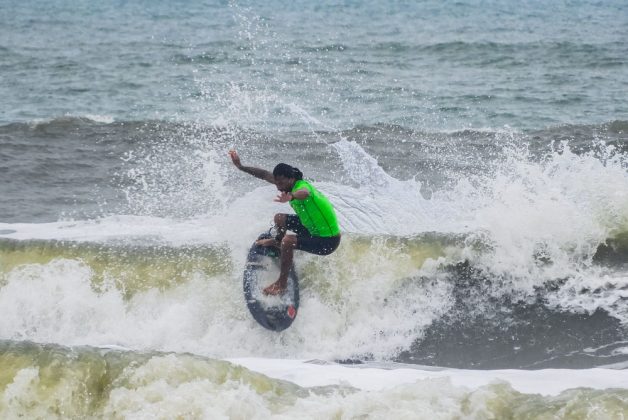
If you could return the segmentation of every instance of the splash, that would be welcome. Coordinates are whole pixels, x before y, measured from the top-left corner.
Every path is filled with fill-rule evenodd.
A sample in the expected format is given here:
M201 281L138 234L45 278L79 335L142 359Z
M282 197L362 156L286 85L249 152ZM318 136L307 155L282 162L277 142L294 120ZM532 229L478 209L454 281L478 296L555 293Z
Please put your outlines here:
M209 273L201 261L180 265L158 259L155 267L166 264L161 277L150 270L142 272L141 265L114 258L99 267L88 254L63 253L49 260L26 260L6 270L0 295L13 321L3 324L2 336L78 344L123 344L131 347L187 351L215 356L238 355L345 358L353 356L387 360L421 340L427 328L454 308L459 273L450 269L464 260L477 274L473 293L476 312L490 317L496 302L534 301L541 296L545 305L559 311L590 313L602 309L623 323L628 322L622 303L627 279L620 269L599 266L593 258L604 241L625 232L628 184L623 155L610 149L578 155L565 146L536 159L524 148L512 147L493 171L459 180L451 187L434 191L428 199L421 192L421 183L414 179L399 180L390 175L358 144L343 140L325 150L340 160L343 182L316 182L337 208L344 234L341 249L328 258L298 255L298 269L303 279L303 305L298 322L282 336L265 336L242 309L240 282L247 247L260 231L267 229L274 213L289 210L271 201L275 193L272 186L260 187L244 184L249 189L229 197L227 191L237 172L227 172L228 162L217 159L205 171L207 182L188 188L171 188L175 195L145 190L160 206L184 206L201 190L218 201L207 210L193 206L192 217L117 216L94 221L34 225L0 224L4 237L103 241L123 248L130 243L177 247L196 245L224 247L225 269ZM175 166L146 159L147 174L165 178ZM213 144L193 141L188 142L187 153L211 152ZM57 307L55 300L29 293L33 288L48 290L48 295L69 300L67 306ZM424 241L427 234L450 239L428 246ZM145 284L129 294L115 285L136 284ZM57 313L65 328L58 331L48 313ZM196 156L190 160L178 159L180 172L186 173L185 164L201 161ZM102 289L93 286L103 282L105 271L114 286ZM32 314L21 324L19 307L28 307ZM174 257L185 259L184 247ZM80 302L91 302L89 309Z

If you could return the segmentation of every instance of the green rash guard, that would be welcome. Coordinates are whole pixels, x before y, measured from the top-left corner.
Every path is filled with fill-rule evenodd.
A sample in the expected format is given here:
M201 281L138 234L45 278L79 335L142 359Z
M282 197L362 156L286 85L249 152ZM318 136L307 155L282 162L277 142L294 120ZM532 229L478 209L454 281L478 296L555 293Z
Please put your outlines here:
M294 199L289 202L294 211L295 211L301 222L307 229L312 236L321 237L331 237L339 235L340 231L335 211L330 201L312 185L308 181L302 180L297 180L294 185L291 192L294 194L297 190L307 189L310 194L305 200L300 200Z

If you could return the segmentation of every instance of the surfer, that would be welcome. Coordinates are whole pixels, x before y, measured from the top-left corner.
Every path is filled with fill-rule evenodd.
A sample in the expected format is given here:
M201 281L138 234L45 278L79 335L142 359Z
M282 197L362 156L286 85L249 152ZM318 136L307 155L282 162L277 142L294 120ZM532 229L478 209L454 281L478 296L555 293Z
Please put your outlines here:
M258 168L243 166L236 151L230 149L229 154L234 165L242 171L273 184L277 187L279 193L274 201L282 203L289 203L296 214L289 214L279 213L274 216L274 221L278 233L275 238L257 240L257 244L263 246L272 246L280 249L280 273L279 278L276 282L265 288L263 292L268 295L277 295L282 293L286 290L289 271L292 264L294 248L300 250L319 255L328 255L335 251L339 245L341 236L335 211L330 201L309 182L303 179L303 175L300 170L285 163L280 163L276 165L272 173ZM293 231L296 235L286 234L287 230Z

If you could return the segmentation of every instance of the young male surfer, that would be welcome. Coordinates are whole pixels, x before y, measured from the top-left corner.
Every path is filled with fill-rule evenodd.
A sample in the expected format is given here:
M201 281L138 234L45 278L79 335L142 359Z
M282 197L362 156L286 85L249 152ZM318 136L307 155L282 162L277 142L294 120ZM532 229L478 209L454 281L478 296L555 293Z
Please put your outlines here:
M233 163L238 169L275 185L280 192L274 201L282 203L288 202L296 214L287 214L279 213L274 216L274 221L279 234L274 238L258 240L257 244L263 246L274 246L280 248L280 275L277 281L264 289L264 293L270 295L277 295L282 293L286 290L289 271L292 264L294 248L300 250L319 255L328 255L335 251L339 245L341 236L335 211L330 201L309 182L303 179L303 175L300 170L284 163L277 164L272 173L262 169L243 166L236 151L230 149L229 154ZM286 234L287 229L297 234Z

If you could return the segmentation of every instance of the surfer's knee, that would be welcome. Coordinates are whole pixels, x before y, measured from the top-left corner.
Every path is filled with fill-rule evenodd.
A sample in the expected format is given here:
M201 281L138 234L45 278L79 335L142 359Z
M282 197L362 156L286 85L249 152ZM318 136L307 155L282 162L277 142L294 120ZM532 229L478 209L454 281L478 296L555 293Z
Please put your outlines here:
M292 248L296 247L297 241L297 237L293 235L285 235L282 239L281 243L281 247L284 248L288 248L288 247Z
M274 215L274 222L276 226L282 227L286 226L286 222L287 216L286 214L279 213Z

